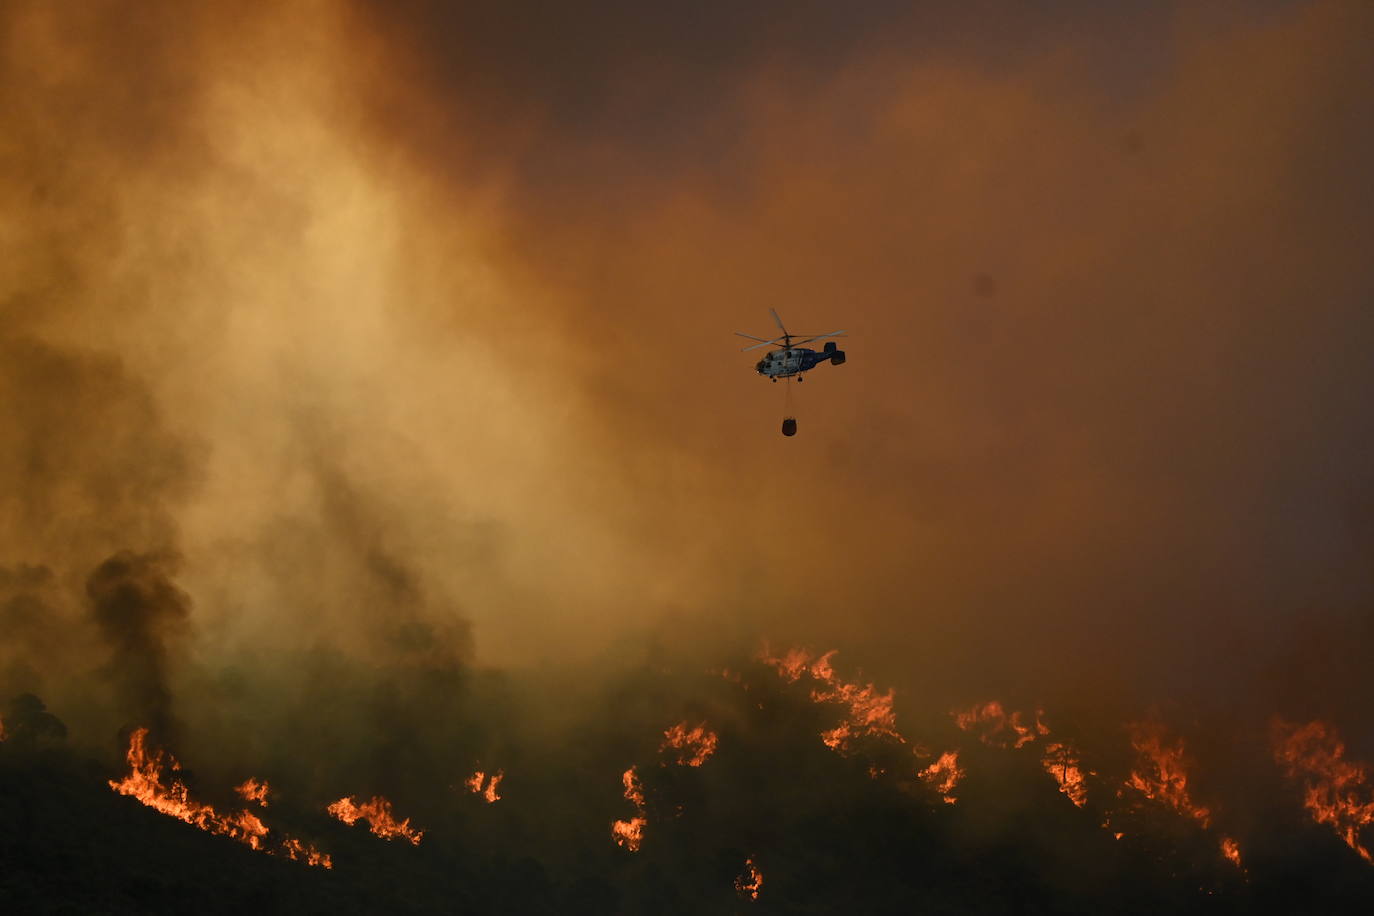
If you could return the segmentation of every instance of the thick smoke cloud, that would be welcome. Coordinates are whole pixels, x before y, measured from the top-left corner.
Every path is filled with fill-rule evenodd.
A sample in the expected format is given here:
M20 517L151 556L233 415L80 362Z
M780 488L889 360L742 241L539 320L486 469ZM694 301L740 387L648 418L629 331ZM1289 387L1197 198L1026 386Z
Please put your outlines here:
M522 325L557 329L561 348L528 347L530 371L556 365L577 394L575 435L555 430L572 505L560 521L570 538L600 521L635 536L622 550L582 547L586 567L651 568L672 585L624 617L663 620L676 641L779 631L856 649L924 696L1025 688L1066 698L1115 689L1141 697L1224 694L1242 705L1287 665L1289 646L1322 631L1333 644L1357 633L1370 605L1369 540L1351 521L1369 499L1370 296L1370 198L1369 62L1358 43L1368 13L1349 2L1091 12L1073 3L1042 10L875 12L837 22L821 9L779 19L707 5L685 23L668 13L552 20L474 7L361 8L403 70L369 82L377 143L399 143L421 171L445 182L454 211L485 181L504 193L502 269L540 284L518 300ZM798 390L803 436L794 442L776 436L783 398L724 354L729 330L766 330L770 304L805 331L851 330L851 363ZM427 314L435 333L461 334L468 315Z
M110 670L117 689L123 693L130 725L147 724L161 740L168 740L173 723L169 682L169 660L178 637L182 637L191 611L191 598L171 581L176 569L175 556L136 554L125 551L106 560L92 572L85 586L92 614L111 651Z

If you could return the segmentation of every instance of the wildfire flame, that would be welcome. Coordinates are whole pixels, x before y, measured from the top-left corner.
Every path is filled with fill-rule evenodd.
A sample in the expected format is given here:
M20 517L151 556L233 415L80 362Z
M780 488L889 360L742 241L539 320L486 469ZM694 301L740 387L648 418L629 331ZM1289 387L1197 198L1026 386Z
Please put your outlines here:
M936 761L918 772L919 777L928 785L941 795L946 804L955 804L957 799L952 792L967 772L959 765L957 751L946 751Z
M501 796L498 791L498 787L504 776L504 772L499 770L488 778L484 772L480 770L475 772L463 783L472 793L482 795L489 804L500 800ZM485 780L485 788L482 786Z
M1131 773L1126 785L1144 795L1196 820L1205 828L1210 824L1210 812L1208 808L1194 804L1189 795L1187 787L1187 766L1182 739L1169 743L1165 741L1163 727L1157 723L1133 723L1131 743L1140 756L1137 768Z
M612 836L617 844L633 852L638 851L642 842L643 830L647 823L645 815L645 800L642 787L637 776L636 767L632 766L623 773L624 797L633 803L636 809L636 816L628 820L615 820L612 825Z
M0 742L3 742L7 740L7 733L5 729L4 723L2 718L0 718Z
M388 840L397 837L402 837L414 845L418 845L423 837L423 831L412 827L408 818L398 822L392 814L392 806L390 801L380 796L375 796L369 801L359 804L350 797L341 798L327 807L328 813L350 826L360 819L367 819L372 834Z
M270 790L269 784L265 781L259 781L252 777L233 789L244 801L255 802L264 807L268 807L267 796Z
M775 668L781 676L791 684L806 674L820 683L811 693L811 699L818 703L835 703L845 708L847 718L835 728L822 732L821 737L825 744L840 753L847 754L852 750L853 742L862 737L886 737L905 743L905 739L896 731L892 689L880 694L874 685L845 681L836 674L831 664L836 649L813 659L805 649L793 648L780 657L770 655L765 647L759 657L762 662Z
M1301 726L1275 719L1270 727L1274 758L1290 779L1302 779L1304 784L1304 802L1315 822L1328 825L1356 852L1368 863L1374 864L1374 853L1360 841L1362 829L1374 821L1374 789L1370 785L1366 765L1345 758L1345 746L1332 726L1317 720Z
M280 854L295 861L302 861L309 865L332 868L332 859L328 854L322 853L312 845L308 845L293 837L288 837L283 840L280 849Z
M660 752L675 751L677 764L693 767L699 767L715 752L718 742L717 734L707 729L704 723L689 730L685 721L667 729L664 733L665 738L659 748Z
M1239 847L1237 843L1233 838L1226 836L1221 839L1220 843L1221 851L1224 857L1237 867L1241 867L1241 857Z
M1007 714L1000 702L992 700L964 711L952 711L951 715L960 729L967 732L978 731L980 740L991 746L1020 748L1041 736L1049 735L1050 730L1042 723L1043 709L1036 709L1033 725L1024 724L1020 710Z
M750 856L745 863L745 871L735 879L734 885L738 894L751 900L757 900L763 883L763 876Z
M1065 743L1051 743L1046 746L1042 759L1042 764L1047 772L1056 780L1060 792L1067 796L1074 805L1081 808L1086 804L1087 796L1085 777L1089 771L1083 769L1077 754L1073 747Z
M209 805L192 800L187 785L176 778L164 783L164 770L175 772L181 769L180 763L170 754L160 749L150 750L147 745L148 729L141 728L132 733L126 759L131 769L130 773L118 782L112 780L108 783L115 792L135 798L148 807L214 834L229 836L257 850L280 855L331 869L332 862L329 856L291 837L286 837L278 848L270 848L265 844L269 830L259 818L246 810L230 814L222 814Z

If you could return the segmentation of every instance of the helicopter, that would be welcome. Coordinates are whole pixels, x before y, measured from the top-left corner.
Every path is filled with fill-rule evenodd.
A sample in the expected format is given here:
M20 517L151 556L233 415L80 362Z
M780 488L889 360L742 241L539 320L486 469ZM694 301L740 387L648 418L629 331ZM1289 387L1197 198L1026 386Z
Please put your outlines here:
M739 332L734 334L759 342L742 349L745 352L763 347L776 347L755 365L758 374L768 377L775 383L781 378L797 377L798 382L804 381L801 374L827 361L839 366L845 362L846 355L833 340L827 341L821 351L797 345L845 335L844 331L812 336L794 335L787 331L776 311L769 309L782 335L770 340ZM794 342L793 337L803 338Z

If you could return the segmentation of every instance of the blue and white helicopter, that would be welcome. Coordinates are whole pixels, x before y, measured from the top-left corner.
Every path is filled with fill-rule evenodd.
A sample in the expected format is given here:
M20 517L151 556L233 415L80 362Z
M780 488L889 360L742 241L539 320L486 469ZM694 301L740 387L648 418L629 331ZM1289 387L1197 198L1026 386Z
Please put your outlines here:
M833 332L823 335L810 336L789 334L776 311L770 308L769 310L782 333L779 337L769 340L738 332L734 332L739 336L760 342L742 349L745 352L763 347L776 347L755 365L757 372L776 383L779 378L797 377L798 382L803 381L801 374L827 361L839 366L845 362L846 355L833 340L827 341L821 351L798 345L845 335L844 331ZM793 337L803 338L794 342Z

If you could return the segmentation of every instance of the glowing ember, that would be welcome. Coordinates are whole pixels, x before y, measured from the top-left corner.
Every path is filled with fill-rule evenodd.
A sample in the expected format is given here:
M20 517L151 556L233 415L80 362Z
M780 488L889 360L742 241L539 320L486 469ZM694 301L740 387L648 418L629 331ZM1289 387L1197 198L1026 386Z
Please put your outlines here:
M1132 735L1131 744L1140 756L1138 765L1125 784L1146 796L1196 820L1205 828L1210 823L1210 811L1205 807L1195 805L1190 798L1187 788L1187 766L1184 755L1182 739L1172 743L1165 742L1162 726L1156 723L1137 723L1131 726Z
M933 763L918 772L919 777L928 785L941 795L945 803L954 804L958 799L951 794L966 772L958 763L957 751L949 751L944 753Z
M1315 822L1329 825L1351 849L1358 853L1369 863L1374 864L1374 853L1360 841L1362 829L1374 822L1374 788L1370 784L1366 765L1345 758L1345 747L1332 726L1316 720L1302 726L1292 725L1277 719L1270 726L1274 757L1289 779L1303 779L1306 806Z
M835 672L829 660L837 653L833 650L813 659L804 649L793 649L780 657L771 656L765 648L759 657L762 662L775 668L786 681L795 682L806 674L820 684L811 692L811 699L818 703L836 703L845 709L846 719L839 725L820 734L826 745L843 754L850 753L854 741L864 737L888 737L904 743L905 739L896 731L893 707L893 692L879 693L873 684L863 685L841 679Z
M757 900L763 883L762 875L751 857L746 859L744 872L735 879L734 885L737 892L740 896L753 900Z
M149 750L146 743L149 729L140 728L132 734L126 758L132 770L122 781L108 783L115 791L135 798L148 807L212 833L229 836L257 850L277 854L328 868L333 866L329 857L288 836L277 849L268 848L265 841L269 830L260 819L246 810L230 814L222 814L211 806L191 800L187 785L179 780L164 781L164 770L180 771L180 762L162 750Z
M484 772L479 770L466 780L464 784L472 793L482 795L489 804L500 800L501 796L498 791L498 787L504 776L503 771L498 771L488 778Z
M3 719L0 719L0 742L4 742L8 738L7 733L5 729Z
M408 818L398 822L392 814L392 806L390 801L382 797L375 796L369 801L359 804L350 797L341 798L327 807L328 813L350 826L360 819L367 819L372 834L387 839L403 837L413 845L418 845L423 837L423 831L412 827Z
M617 844L633 852L639 850L642 842L643 830L647 823L645 815L645 801L643 791L637 776L636 768L633 766L624 772L622 779L624 787L624 797L635 805L637 815L629 820L615 820L612 825L612 836Z
M1060 791L1068 797L1074 805L1081 808L1086 804L1087 792L1085 781L1086 772L1082 767L1076 752L1070 745L1062 743L1052 743L1046 746L1042 759L1042 764L1047 772L1056 780Z
M665 738L659 749L661 753L671 750L675 752L677 764L693 767L699 767L715 752L719 736L707 729L703 723L689 730L684 722L665 730Z
M991 746L1020 748L1040 736L1049 735L1049 728L1042 723L1043 710L1036 709L1033 725L1024 724L1021 712L1017 711L1008 715L1000 702L994 700L971 708L966 711L952 711L951 715L960 729L969 732L977 731L981 741Z
M1224 857L1231 862L1237 867L1241 867L1241 858L1238 844L1232 837L1223 837L1220 842L1221 851Z
M258 803L263 807L268 807L267 796L270 790L269 785L266 781L260 781L250 778L243 783L235 787L234 791L245 801Z

